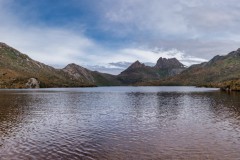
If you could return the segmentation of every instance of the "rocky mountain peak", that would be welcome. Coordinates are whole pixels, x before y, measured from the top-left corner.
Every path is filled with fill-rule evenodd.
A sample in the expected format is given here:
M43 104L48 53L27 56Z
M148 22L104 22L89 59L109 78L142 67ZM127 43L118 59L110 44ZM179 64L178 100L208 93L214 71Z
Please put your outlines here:
M70 63L72 64L68 64L65 68L63 68L64 71L70 73L70 74L74 74L80 72L85 72L89 71L85 68L78 65L74 63Z
M175 68L184 68L184 65L175 58L172 58L168 59L160 57L157 62L157 64L153 67L160 69Z
M128 66L128 71L130 69L134 69L141 68L145 67L145 64L141 63L137 60L138 61L134 62L132 65L131 64L129 68Z
M74 63L70 63L72 64L68 64L64 69L63 67L63 71L67 73L74 78L74 79L83 81L86 80L93 83L94 81L94 79L91 73L91 71Z

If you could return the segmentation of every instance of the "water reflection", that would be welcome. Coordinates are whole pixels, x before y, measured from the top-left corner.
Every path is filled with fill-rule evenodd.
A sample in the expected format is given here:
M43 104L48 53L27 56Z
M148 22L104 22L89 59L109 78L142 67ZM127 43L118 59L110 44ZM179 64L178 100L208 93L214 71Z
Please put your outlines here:
M1 159L113 159L236 159L240 157L239 149L240 145L240 93L234 93L228 94L224 92L214 91L197 92L195 88L176 88L176 91L172 88L167 92L157 88L119 88L100 88L83 91L74 89L58 90L0 91L0 155Z
M0 132L1 138L8 134L12 133L13 132L21 126L18 126L23 124L31 118L31 116L30 112L31 108L29 107L31 104L32 103L38 103L36 98L33 102L32 95L22 95L16 96L13 94L1 94L0 99L0 125L1 123Z

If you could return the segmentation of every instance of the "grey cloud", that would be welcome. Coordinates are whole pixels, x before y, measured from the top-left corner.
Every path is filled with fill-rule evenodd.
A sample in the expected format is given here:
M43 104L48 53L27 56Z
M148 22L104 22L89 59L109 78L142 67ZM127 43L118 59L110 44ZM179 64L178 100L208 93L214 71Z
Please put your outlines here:
M240 19L239 16L239 5L237 0L210 0L194 1L172 0L167 1L163 0L152 0L148 2L144 0L131 0L111 1L112 3L108 2L111 0L102 1L110 5L104 5L103 16L104 23L108 25L110 30L114 30L117 32L119 28L112 28L112 25L118 25L124 30L130 31L130 30L134 31L138 30L140 33L146 31L151 31L150 35L156 33L160 33L159 37L160 36L165 35L178 36L183 34L187 34L186 37L195 37L199 35L200 37L209 29L214 32L222 31L227 32L224 27L230 27L236 31Z
M195 39L175 40L174 40L155 39L150 42L148 42L148 44L150 47L159 46L165 46L162 48L167 49L169 49L173 47L174 47L183 52L186 53L187 56L192 56L201 58L209 60L210 59L216 55L223 55L228 53L231 51L235 50L240 47L240 43L239 41L227 40L213 40Z
M190 1L182 0L171 0L167 1L163 0L153 0L149 1L141 0L123 0L115 2L108 0L104 0L107 4L102 10L103 18L102 22L109 32L121 36L125 36L135 42L135 45L145 45L151 48L155 47L169 49L175 48L184 52L190 56L194 56L206 59L210 59L217 54L225 54L240 47L240 37L238 36L240 32L239 28L240 24L240 4L238 0L194 0Z

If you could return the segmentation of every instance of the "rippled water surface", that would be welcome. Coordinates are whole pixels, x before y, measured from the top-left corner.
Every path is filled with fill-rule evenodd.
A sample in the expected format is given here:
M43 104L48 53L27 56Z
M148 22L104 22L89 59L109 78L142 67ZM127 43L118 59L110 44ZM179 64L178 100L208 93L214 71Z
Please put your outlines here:
M113 160L121 159L125 160L158 159L240 159L240 93L229 93L221 92L215 89L208 89L189 87L100 87L96 88L62 89L20 90L0 90L0 159L40 159L38 160L47 159L106 159Z

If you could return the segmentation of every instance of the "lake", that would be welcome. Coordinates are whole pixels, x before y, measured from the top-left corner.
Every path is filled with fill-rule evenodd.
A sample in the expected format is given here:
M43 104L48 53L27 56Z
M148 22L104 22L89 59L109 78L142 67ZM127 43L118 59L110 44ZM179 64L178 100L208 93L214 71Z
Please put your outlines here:
M95 159L112 160L188 159L240 159L240 93L234 92L230 93L222 92L217 89L200 88L190 87L99 87L95 88L42 89L30 90L0 90L0 160L19 159L55 159L82 159L91 160Z

